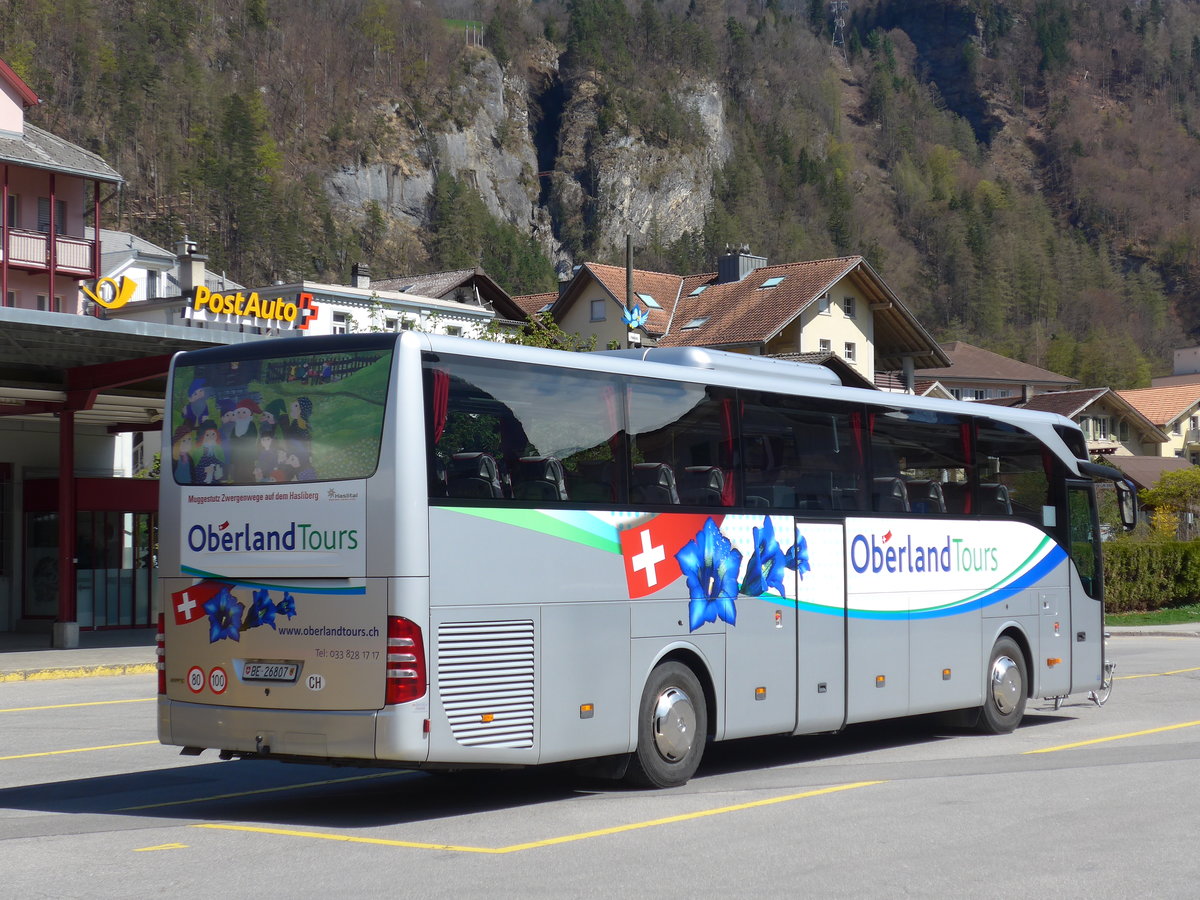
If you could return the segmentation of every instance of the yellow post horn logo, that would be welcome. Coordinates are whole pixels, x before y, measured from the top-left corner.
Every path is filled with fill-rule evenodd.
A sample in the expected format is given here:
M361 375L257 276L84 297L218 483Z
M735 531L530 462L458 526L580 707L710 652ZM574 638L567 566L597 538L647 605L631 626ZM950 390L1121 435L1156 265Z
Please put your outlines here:
M88 298L106 308L115 309L125 305L132 297L138 284L124 275L119 282L109 277L102 278L97 281L93 290L84 285L80 286Z

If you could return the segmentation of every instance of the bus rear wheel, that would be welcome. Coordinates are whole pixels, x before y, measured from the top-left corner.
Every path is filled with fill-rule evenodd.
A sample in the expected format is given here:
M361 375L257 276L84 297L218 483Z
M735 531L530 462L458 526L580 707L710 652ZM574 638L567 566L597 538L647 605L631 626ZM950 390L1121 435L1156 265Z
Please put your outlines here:
M637 745L626 774L626 780L636 786L663 788L679 786L686 783L697 769L703 754L707 733L707 709L702 688L691 668L677 662L667 662L655 668L645 686L639 708Z
M1020 723L1026 706L1027 680L1027 670L1024 655L1015 641L1008 637L1001 637L994 646L989 659L984 700L978 726L983 733L1002 734L1011 733Z

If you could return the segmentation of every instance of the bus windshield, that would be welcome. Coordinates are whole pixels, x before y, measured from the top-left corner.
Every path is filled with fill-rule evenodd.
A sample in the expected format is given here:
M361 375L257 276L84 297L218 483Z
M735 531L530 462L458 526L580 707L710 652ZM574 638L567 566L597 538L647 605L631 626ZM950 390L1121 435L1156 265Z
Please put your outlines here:
M171 401L171 468L176 484L242 485L279 482L344 480L371 477L377 466L392 352L387 348L221 361L179 366L175 371Z

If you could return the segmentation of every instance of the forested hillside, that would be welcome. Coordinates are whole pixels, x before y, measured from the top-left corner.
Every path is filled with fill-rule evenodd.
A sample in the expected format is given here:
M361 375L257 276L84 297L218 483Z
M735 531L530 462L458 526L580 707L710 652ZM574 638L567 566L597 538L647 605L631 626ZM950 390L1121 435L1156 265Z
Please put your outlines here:
M776 262L862 252L938 337L969 341L1099 385L1136 387L1169 366L1170 348L1200 339L1200 3L1177 0L848 0L840 30L825 0L142 0L3 0L0 4L0 54L44 100L29 120L102 154L129 182L105 222L168 245L185 232L199 240L215 265L243 283L299 277L345 280L353 262L367 261L378 276L481 264L513 293L551 289L559 271L586 259L621 263L624 246L613 237L631 229L639 268L709 272L726 245L744 245Z

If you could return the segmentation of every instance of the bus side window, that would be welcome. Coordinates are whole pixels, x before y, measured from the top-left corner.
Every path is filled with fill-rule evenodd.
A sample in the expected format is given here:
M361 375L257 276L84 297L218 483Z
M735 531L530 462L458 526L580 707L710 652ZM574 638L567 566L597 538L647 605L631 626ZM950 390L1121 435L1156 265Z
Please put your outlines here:
M987 419L978 421L976 441L976 470L979 474L979 513L987 515L1003 515L1014 516L1040 526L1044 523L1043 508L1056 504L1050 486L1062 476L1054 470L1059 465L1036 438L1016 426Z
M711 508L734 505L736 484L732 477L736 436L735 405L731 391L697 384L652 381L633 377L629 382L628 403L631 461L630 501L639 504L681 504Z

